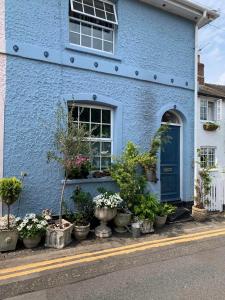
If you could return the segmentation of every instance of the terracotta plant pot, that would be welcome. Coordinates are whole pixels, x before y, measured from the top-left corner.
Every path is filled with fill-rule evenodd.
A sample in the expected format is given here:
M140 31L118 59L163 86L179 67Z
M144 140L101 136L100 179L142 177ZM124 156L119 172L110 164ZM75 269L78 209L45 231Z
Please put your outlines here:
M143 221L141 225L141 233L145 234L149 233L153 233L154 231L153 225L153 221L149 220L150 219L147 219L143 220Z
M95 235L98 237L103 238L110 237L112 234L112 229L107 226L107 222L111 220L116 216L117 212L117 208L112 208L105 207L101 208L96 208L95 211L95 217L100 220L101 224L101 225L96 228L95 231Z
M127 228L126 227L131 221L131 215L132 217L131 213L126 213L118 212L115 218L114 219L114 224L116 225L115 230L118 233L123 233L127 232Z
M17 229L13 229L7 230L7 229L5 230L0 230L0 252L12 251L16 249L16 247L18 239L18 233Z
M86 239L88 234L90 230L90 222L88 225L84 226L79 226L74 224L74 229L73 234L74 232L74 237L79 241L84 240Z
M50 225L49 226L46 231L45 247L55 248L57 249L61 249L65 247L71 243L71 236L73 229L73 227L74 225L65 220L62 220L62 224L67 226L63 228L55 228Z
M154 223L157 228L162 228L165 224L167 219L167 215L165 216L156 216L155 222Z
M23 242L24 246L28 249L31 249L37 247L41 240L41 235L38 235L32 238L23 238Z
M207 219L208 215L208 210L204 208L202 209L195 207L197 206L192 206L192 217L193 217L195 221L202 222L203 222Z

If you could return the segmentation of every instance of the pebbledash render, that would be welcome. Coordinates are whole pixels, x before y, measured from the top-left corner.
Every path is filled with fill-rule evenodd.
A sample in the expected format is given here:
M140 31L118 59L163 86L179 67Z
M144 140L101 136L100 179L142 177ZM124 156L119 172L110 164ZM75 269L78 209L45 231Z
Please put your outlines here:
M64 173L58 165L47 163L47 153L51 148L53 137L49 128L54 127L57 102L72 102L87 113L83 120L91 125L93 121L90 115L101 115L101 119L97 120L103 130L96 139L100 149L95 158L96 169L108 168L112 156L119 155L128 141L133 141L143 150L147 150L151 139L162 122L170 122L173 140L159 156L157 183L149 183L149 189L158 194L162 201L192 201L194 187L194 119L196 92L196 78L197 36L198 28L202 27L218 17L217 13L187 0L139 0L120 0L116 1L88 0L40 0L1 0L0 5L0 177L20 176L21 171L27 172L23 194L20 203L20 215L29 212L39 212L45 208L52 208L54 213L58 212L58 201ZM67 183L66 192L68 200L76 184L95 195L98 187L103 186L108 189L118 189L110 177L97 179L73 180Z

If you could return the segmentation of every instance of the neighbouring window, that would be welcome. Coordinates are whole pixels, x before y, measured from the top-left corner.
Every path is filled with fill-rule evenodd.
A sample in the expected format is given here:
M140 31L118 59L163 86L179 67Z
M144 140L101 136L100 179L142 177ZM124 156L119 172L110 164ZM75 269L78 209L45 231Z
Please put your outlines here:
M205 99L201 99L200 106L200 119L204 121L220 121L222 117L221 115L222 113L222 101L221 99L213 101L212 101Z
M91 145L92 151L92 169L95 171L101 171L109 169L111 164L112 150L113 136L112 129L112 116L113 112L112 109L107 108L103 107L80 105L75 105L75 108L73 105L73 117L74 121L78 126L82 125L86 127L90 134L89 141Z
M209 167L214 168L216 164L216 160L215 155L216 148L214 147L201 147L200 150L200 163L202 167Z
M116 11L115 4L107 1L93 0L70 0L69 23L69 40L71 44L75 44L80 46L110 53L114 53L115 31L116 25L118 24Z

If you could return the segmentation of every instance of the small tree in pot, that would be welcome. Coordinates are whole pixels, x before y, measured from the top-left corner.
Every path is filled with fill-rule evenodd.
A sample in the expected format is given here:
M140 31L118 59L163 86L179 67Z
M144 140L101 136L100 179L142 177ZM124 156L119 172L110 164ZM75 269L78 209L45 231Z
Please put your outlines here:
M65 106L58 104L58 108L56 114L56 126L54 134L54 138L53 151L49 151L47 156L49 161L55 161L61 165L64 169L65 175L60 198L59 220L49 226L46 233L46 247L63 248L71 242L71 235L74 225L62 219L62 209L64 197L65 189L68 178L75 169L81 171L81 166L84 161L81 157L85 157L85 166L90 156L90 145L87 139L90 135L89 131L86 130L85 126L79 126L75 123L73 118L73 114L75 107L74 105L71 105L69 111L66 103L65 102Z
M167 218L167 216L175 212L176 211L176 207L170 204L166 203L158 203L156 210L155 226L158 228L160 228L164 226L166 222Z
M10 206L17 201L19 197L22 190L22 181L14 177L10 178L6 178L0 179L0 196L2 199L3 203L7 205L7 224L6 228L2 228L0 231L0 251L6 251L15 250L18 238L18 232L16 228L15 218L12 216L10 219Z
M194 204L192 207L192 214L193 218L197 221L204 221L206 220L208 215L208 211L205 207L209 202L209 196L211 188L211 181L210 170L213 168L210 166L208 166L208 162L205 160L206 161L201 161L201 150L198 150L198 155L200 159L200 162L197 162L199 166L198 175L195 185L195 193Z

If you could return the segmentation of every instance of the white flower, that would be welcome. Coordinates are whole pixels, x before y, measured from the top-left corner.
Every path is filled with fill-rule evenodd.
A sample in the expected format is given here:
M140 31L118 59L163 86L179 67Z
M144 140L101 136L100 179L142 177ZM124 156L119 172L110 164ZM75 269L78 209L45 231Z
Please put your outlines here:
M104 207L115 208L119 206L123 201L119 195L118 193L112 194L107 192L102 194L101 194L93 198L93 202L94 202L96 207L99 208Z
M36 218L34 218L33 221L34 223L38 223L40 221Z
M29 230L31 230L32 229L32 225L28 225L27 228Z
M41 224L37 224L37 228L40 229L44 228L43 227Z

